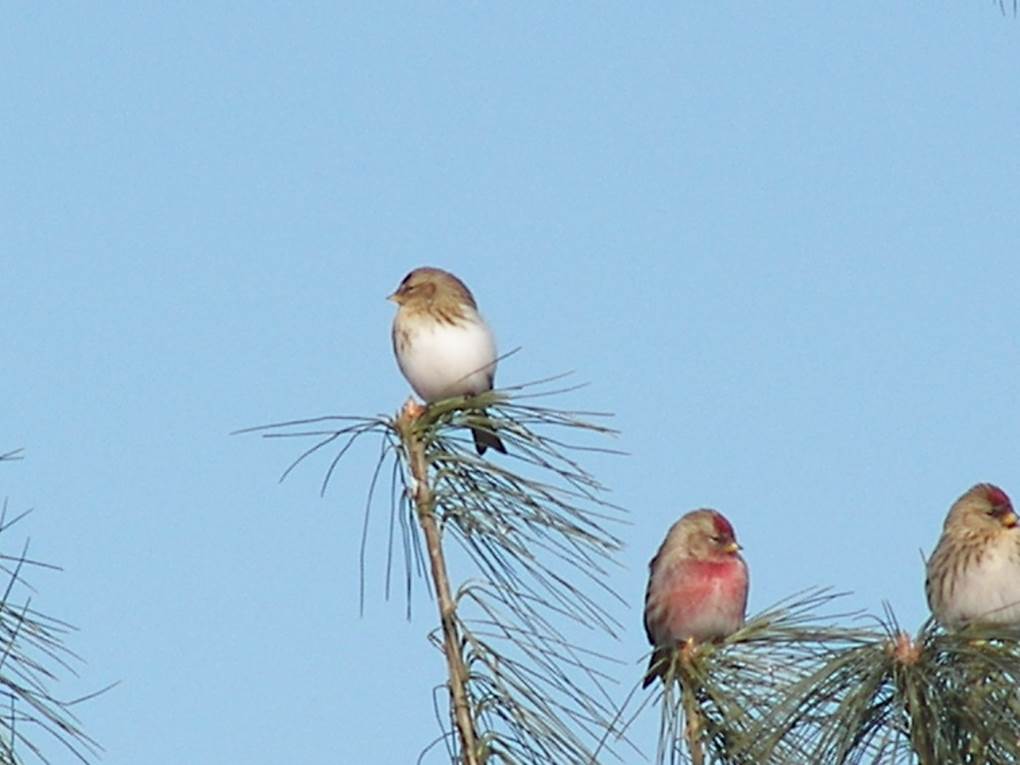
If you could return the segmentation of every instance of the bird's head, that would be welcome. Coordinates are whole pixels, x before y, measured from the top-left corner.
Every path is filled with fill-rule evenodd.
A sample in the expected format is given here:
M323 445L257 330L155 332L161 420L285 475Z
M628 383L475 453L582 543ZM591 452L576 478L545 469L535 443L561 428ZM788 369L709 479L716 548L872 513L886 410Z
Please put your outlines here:
M438 303L450 302L456 304L467 304L474 308L475 302L470 291L462 281L454 275L444 270L432 267L419 267L407 274L397 289L387 298L400 306L421 307Z
M666 546L672 548L685 557L721 559L737 555L741 547L737 542L733 528L729 521L718 511L710 509L700 509L688 513L675 523L668 534Z
M955 527L989 531L1015 528L1018 524L1018 518L1009 498L1001 488L988 483L982 483L974 486L959 498L951 509L946 521L946 528Z

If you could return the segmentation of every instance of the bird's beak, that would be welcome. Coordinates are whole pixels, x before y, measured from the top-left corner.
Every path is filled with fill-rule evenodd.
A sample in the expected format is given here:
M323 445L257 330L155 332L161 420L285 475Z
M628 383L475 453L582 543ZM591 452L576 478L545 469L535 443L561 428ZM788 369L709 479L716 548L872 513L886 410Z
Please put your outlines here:
M399 301L398 302L397 292L394 292L387 296L386 295L386 300L398 303Z
M731 554L735 553L744 548L735 541L725 545L724 552Z
M1002 516L1001 521L1004 526L1008 528L1012 528L1018 526L1018 518L1015 512L1010 511Z

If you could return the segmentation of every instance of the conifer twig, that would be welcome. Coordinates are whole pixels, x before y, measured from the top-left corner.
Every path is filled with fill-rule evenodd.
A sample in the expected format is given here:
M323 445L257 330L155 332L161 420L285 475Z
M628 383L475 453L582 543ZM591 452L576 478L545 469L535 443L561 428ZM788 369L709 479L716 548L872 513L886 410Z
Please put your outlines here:
M80 659L64 645L64 637L74 629L66 623L41 613L33 607L31 593L35 589L26 581L25 572L28 568L60 569L56 566L29 558L27 540L17 555L0 553L0 574L7 578L6 583L0 583L0 707L6 708L0 716L0 764L15 765L25 761L22 752L27 751L42 763L49 762L44 748L37 739L37 734L45 733L57 742L77 761L86 764L97 758L102 747L85 733L72 710L76 705L104 692L107 688L77 699L59 699L49 688L64 672L74 674L73 664ZM26 515L28 510L9 518L6 498L0 504L0 534L6 532ZM0 454L0 461L21 459L21 448Z
M704 752L701 740L702 724L701 714L696 695L696 685L692 682L684 682L682 688L685 719L684 735L691 758L692 765L704 765ZM686 650L682 654L682 666L687 669L688 659Z
M720 763L755 765L821 762L806 755L800 729L775 714L790 689L827 660L833 651L847 645L857 645L862 638L861 632L835 626L836 614L819 616L819 609L828 607L839 595L815 588L792 596L748 621L739 631L718 642L685 642L674 649L661 661L662 688L650 701L661 703L661 718L656 765Z
M387 460L392 460L386 590L388 596L395 530L400 530L407 581L408 609L414 576L428 580L436 598L441 621L429 638L446 656L449 707L443 718L444 733L424 750L445 741L453 765L595 765L606 752L609 733L617 733L618 712L605 684L612 679L601 666L614 661L600 651L568 640L563 623L615 637L621 626L603 601L622 602L610 583L621 541L606 526L621 522L623 510L602 498L607 490L575 460L576 453L616 453L590 443L590 436L614 436L612 429L589 421L609 415L539 406L533 399L565 390L520 394L528 385L508 390L407 406L394 417L324 416L246 429L269 438L314 439L285 470L284 477L310 457L325 455L329 463L320 487L324 493L340 460L363 435L379 435L381 448L369 485L362 549L362 567L376 482ZM466 435L468 427L497 432L508 452L493 460L480 458ZM468 574L452 581L448 567L452 555L467 564Z
M440 534L435 515L433 495L430 487L424 442L409 424L417 415L412 401L407 402L395 424L408 454L410 471L414 479L413 500L425 540L440 617L444 651L449 672L449 687L453 703L454 721L461 744L464 765L479 765L475 730L466 686L467 672L461 649L461 640L456 619L456 604L451 591Z

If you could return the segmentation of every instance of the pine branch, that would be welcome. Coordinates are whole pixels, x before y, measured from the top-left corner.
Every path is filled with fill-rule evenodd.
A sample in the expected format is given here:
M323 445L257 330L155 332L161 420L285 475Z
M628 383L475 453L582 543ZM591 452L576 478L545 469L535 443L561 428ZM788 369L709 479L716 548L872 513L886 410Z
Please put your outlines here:
M406 405L394 423L408 457L410 472L414 480L413 501L421 528L424 533L439 612L444 649L449 673L449 686L453 702L453 714L458 735L460 739L463 765L478 765L482 760L479 755L471 706L468 700L467 673L463 658L456 614L457 609L450 588L441 536L435 516L436 510L429 478L425 444L411 425L418 415L412 407Z
M284 477L305 460L337 444L343 444L331 460L321 487L324 492L340 458L362 435L380 436L380 457L370 485L365 522L384 463L392 458L391 535L399 522L409 594L412 570L427 570L439 606L440 624L432 639L446 656L452 737L444 735L454 762L556 763L566 765L588 765L597 762L617 714L606 687L608 659L567 640L562 630L565 623L613 636L621 629L605 602L622 602L609 583L621 542L605 525L622 521L621 510L602 498L605 490L569 453L613 452L582 442L587 435L612 435L611 429L587 421L601 414L565 411L535 404L536 393L526 387L437 402L426 407L406 407L396 418L320 417L249 429L267 437L316 439L285 471ZM470 426L497 432L509 452L492 461L476 457L467 434ZM447 572L451 541L474 570L455 591Z
M739 763L744 764L817 762L808 758L798 732L776 717L775 710L787 698L790 688L797 685L839 647L856 644L864 637L860 631L841 628L836 621L846 614L819 615L821 611L843 596L823 590L811 590L789 598L748 621L743 628L719 643L683 644L666 658L660 694L652 698L661 704L660 733L656 761L660 765L686 762Z
M45 763L50 761L38 737L40 731L46 733L77 761L88 763L98 756L101 747L85 733L72 711L76 705L107 690L102 690L80 699L63 700L53 695L49 687L65 672L74 674L73 663L80 661L64 644L64 637L74 629L69 625L33 609L31 596L21 593L34 591L23 573L29 568L58 569L52 565L29 559L27 540L17 555L0 554L0 572L8 578L0 596L0 704L6 708L0 715L0 763L13 765L24 762L21 751L28 751L38 760ZM27 515L27 511L8 517L8 502L4 500L0 509L0 535L8 533L11 527ZM21 449L0 454L0 461L21 459Z
M1020 678L1020 646L1016 632L975 628L947 634L928 621L914 639L901 630L889 611L860 643L839 651L799 683L790 687L785 701L774 710L786 729L798 735L808 761L842 763L874 762L931 765L1020 762L1020 706L1015 689Z

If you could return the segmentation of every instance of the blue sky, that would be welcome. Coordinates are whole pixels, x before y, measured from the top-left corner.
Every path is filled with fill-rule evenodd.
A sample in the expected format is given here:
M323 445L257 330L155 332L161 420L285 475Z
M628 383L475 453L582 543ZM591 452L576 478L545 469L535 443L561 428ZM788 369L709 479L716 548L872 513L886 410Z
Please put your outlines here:
M3 300L0 452L24 446L25 460L0 466L0 495L32 514L5 535L8 554L28 535L33 556L63 566L63 573L34 572L34 607L79 626L69 645L87 661L57 692L69 698L118 680L118 687L79 710L85 728L106 747L103 763L412 762L436 734L431 691L444 677L441 656L425 641L435 610L418 585L409 622L401 595L384 601L386 513L371 518L364 617L358 614L358 549L365 490L376 452L368 443L348 456L324 499L317 494L324 462L277 484L295 445L227 435L235 429L296 416L393 413L409 392L390 354L388 294L410 268L428 263L455 271L471 286L503 349L523 348L501 365L498 380L510 385L569 370L591 386L562 399L563 406L612 410L622 435L611 444L631 454L588 463L632 514L615 586L632 607L619 613L629 629L606 649L621 659L619 698L638 680L645 644L640 612L648 560L675 517L698 506L718 507L734 522L752 572L751 611L812 584L854 590L848 604L878 611L886 599L911 630L926 617L920 552L932 550L948 505L975 481L992 481L1018 496L1020 218L1017 214L1020 27L988 1L950 4L767 4L567 8L536 4L349 7L327 4L27 6L7 9L0 33L0 77L5 107L0 145ZM636 741L654 755L655 714L646 714L632 729Z

